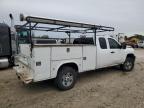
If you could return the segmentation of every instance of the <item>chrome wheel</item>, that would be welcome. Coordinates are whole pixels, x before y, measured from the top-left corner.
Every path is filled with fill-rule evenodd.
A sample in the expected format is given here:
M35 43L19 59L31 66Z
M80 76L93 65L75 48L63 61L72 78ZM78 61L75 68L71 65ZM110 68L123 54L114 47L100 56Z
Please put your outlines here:
M131 69L133 65L131 61L127 61L126 63L125 61L125 69L127 70L131 70Z
M124 71L131 71L134 67L134 63L135 59L134 58L128 57L128 59L127 57L124 63L124 64L121 65L121 67L123 70Z
M77 76L77 71L73 68L69 66L65 66L61 68L60 69L56 78L55 81L56 86L61 90L67 90L73 88L76 82Z
M73 74L69 72L68 72L64 74L62 78L62 82L63 86L67 87L71 85L72 84L74 79L73 78Z

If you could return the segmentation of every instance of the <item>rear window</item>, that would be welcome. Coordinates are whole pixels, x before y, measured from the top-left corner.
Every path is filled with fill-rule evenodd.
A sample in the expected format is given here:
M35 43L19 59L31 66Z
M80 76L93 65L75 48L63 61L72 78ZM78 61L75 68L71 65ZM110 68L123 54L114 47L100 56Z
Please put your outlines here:
M74 44L87 44L94 45L94 41L93 38L76 38L73 43Z
M99 41L101 49L107 49L107 46L105 38L99 38Z
M32 43L37 44L56 44L56 40L46 39L37 39L32 41L34 42Z

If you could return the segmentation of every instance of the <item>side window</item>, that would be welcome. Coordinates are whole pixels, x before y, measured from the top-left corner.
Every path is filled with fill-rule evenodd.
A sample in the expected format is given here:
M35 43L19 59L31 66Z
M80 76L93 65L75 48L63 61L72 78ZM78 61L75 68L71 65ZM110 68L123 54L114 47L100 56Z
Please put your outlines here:
M99 38L99 41L101 49L107 49L107 46L105 38Z
M94 41L92 37L89 37L85 38L78 38L74 39L73 44L87 44L94 45Z
M120 48L120 44L119 46L118 41L117 43L114 39L108 38L109 44L110 45L110 49L119 49Z

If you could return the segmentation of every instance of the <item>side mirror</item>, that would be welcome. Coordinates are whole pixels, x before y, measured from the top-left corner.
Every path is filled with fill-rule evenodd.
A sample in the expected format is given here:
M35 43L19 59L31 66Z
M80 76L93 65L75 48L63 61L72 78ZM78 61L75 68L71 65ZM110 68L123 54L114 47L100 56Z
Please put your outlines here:
M126 43L122 43L121 45L121 49L126 49Z

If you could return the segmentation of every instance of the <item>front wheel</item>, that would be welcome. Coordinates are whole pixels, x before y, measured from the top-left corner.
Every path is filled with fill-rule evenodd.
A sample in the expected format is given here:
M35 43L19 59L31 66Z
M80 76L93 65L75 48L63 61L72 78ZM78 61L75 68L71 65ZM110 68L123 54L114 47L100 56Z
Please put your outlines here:
M121 65L121 67L123 71L131 71L134 67L134 59L130 57L127 57L124 63L124 64Z
M58 72L58 74L55 80L55 83L57 87L61 90L68 90L74 87L77 77L77 71L76 73L75 69L72 69L74 68L67 66L65 66L61 68Z

